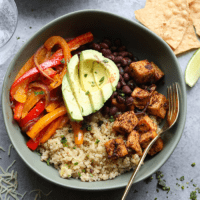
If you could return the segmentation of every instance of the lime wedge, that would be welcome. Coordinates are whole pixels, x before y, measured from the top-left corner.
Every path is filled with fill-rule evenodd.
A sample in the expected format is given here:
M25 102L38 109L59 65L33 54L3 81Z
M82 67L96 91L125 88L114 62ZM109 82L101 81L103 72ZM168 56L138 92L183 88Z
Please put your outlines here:
M199 78L200 76L200 47L194 54L188 63L187 67L185 71L185 80L186 84L190 86L191 87L193 87Z

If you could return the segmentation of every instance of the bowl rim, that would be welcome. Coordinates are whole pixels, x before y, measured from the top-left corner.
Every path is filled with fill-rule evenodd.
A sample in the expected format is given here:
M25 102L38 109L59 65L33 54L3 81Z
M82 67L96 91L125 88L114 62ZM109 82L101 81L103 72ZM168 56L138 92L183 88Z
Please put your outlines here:
M9 75L9 72L18 56L19 52L22 52L25 47L46 28L50 27L52 23L55 23L60 21L61 19L78 14L89 12L91 13L95 13L104 14L116 17L140 27L141 29L145 31L157 38L165 47L169 51L170 51L177 67L177 72L183 76L180 76L180 83L181 81L183 87L181 92L182 92L183 101L184 105L182 113L183 117L184 116L181 127L179 129L180 135L176 139L175 144L170 150L162 161L158 163L158 164L154 169L153 168L149 174L137 179L132 183L134 184L143 180L147 178L154 173L161 167L163 166L175 149L178 144L180 140L185 126L187 110L187 104L186 87L183 75L180 67L176 57L171 49L165 41L163 40L153 32L141 24L136 21L127 19L127 18L118 15L113 13L97 9L84 9L82 10L76 11L68 13L57 18L49 22L41 28L30 37L26 42L17 52L9 65L9 66L5 75L2 88L2 94L1 98L2 106L3 117L7 133L15 149L21 158L26 164L26 165L36 173L42 177L50 182L58 185L64 187L76 190L89 191L94 191L107 190L123 188L127 185L126 183L122 183L115 186L108 186L107 184L106 188L97 187L93 188L83 187L79 186L75 187L75 186L69 184L67 185L63 185L63 184L48 177L44 175L38 171L27 162L20 152L20 150L16 147L11 135L8 130L9 130L6 115L6 111L4 106L5 102L4 101L5 91L6 81Z

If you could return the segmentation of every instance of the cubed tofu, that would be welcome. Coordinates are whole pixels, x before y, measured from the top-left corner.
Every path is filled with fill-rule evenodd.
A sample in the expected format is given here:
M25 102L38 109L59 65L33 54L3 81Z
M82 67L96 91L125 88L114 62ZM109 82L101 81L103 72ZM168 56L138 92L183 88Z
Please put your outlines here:
M154 81L155 69L156 68L152 67L151 63L148 62L148 60L144 60L140 61L131 63L129 67L130 69L130 74L134 79L136 83L140 84L149 83L153 83Z
M160 68L153 62L151 62L151 64L155 70L155 82L159 81L164 75L164 74Z
M108 155L108 159L109 158L117 159L119 157L123 157L127 155L128 153L127 149L124 142L122 138L116 138L118 139L114 139L110 140L104 144Z
M145 108L143 107L146 106L150 99L150 93L146 90L142 89L138 87L136 87L132 93L131 95L133 98L133 103L137 108L141 109Z
M122 134L129 133L135 128L138 123L138 119L134 112L135 111L129 111L124 113L118 116L113 125L113 130Z
M141 147L139 143L139 139L140 137L138 132L134 130L128 135L126 146L131 148L132 149L140 156L142 156L142 151Z
M151 148L148 153L148 154L152 156L159 152L163 149L164 144L162 139L160 138L158 138L158 139L155 143Z
M142 148L146 148L153 138L154 139L157 135L157 134L155 130L150 130L152 131L149 131L140 135L139 142Z
M161 94L156 91L152 94L152 95L150 99L150 103L147 109L147 111L148 113L159 117L163 119L165 118L166 113L168 109L168 101L165 96Z
M140 119L136 127L136 130L140 133L144 133L149 131L152 130L156 131L157 130L157 126L153 121L148 115L146 115Z

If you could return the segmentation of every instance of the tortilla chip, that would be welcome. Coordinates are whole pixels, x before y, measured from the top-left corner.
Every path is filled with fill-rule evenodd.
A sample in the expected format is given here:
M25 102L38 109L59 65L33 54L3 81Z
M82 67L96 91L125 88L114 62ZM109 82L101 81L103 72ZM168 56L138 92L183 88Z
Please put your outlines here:
M194 27L195 25L196 32L200 37L200 1L198 0L188 0L189 5L189 9L190 15L193 21Z
M193 22L191 18L189 18L189 24L183 37L183 39L177 49L174 50L174 53L177 55L184 52L191 50L191 49L200 48L200 43L195 33L193 25Z
M189 10L187 4L187 0L147 0L145 8L135 11L135 16L137 20L161 37L174 49L176 49L180 43L186 30L186 28L188 24Z

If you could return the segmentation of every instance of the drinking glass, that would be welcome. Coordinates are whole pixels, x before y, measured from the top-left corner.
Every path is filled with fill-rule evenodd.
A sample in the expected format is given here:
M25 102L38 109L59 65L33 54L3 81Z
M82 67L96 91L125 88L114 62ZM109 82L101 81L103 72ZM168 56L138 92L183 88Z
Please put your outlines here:
M16 39L14 36L15 31L17 26L18 18L18 12L16 4L14 0L0 0L0 65L5 63L12 54L14 48L16 44Z

